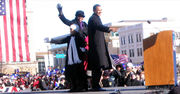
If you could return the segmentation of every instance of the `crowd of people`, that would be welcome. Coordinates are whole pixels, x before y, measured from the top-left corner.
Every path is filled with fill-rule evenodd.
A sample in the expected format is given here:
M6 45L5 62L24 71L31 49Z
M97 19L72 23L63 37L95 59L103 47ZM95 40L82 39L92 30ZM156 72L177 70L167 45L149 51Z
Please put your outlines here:
M47 90L51 90L64 89L69 88L68 84L66 84L65 77L63 74L58 71L54 74L52 70L50 76L48 73L46 74L27 75L19 75L19 73L16 73L11 75L7 74L8 75L2 75L4 76L0 77L0 91L3 92L15 92L22 91L26 89L28 89L32 91Z
M71 89L70 84L65 78L65 75L59 71L54 72L54 70L51 70L50 73L48 72L45 74L40 74L32 75L28 74L24 75L19 75L18 73L10 75L5 75L1 77L0 78L0 91L3 92L17 92L22 91L26 89L28 89L32 91L51 90L67 89ZM103 71L100 81L101 88L102 87L115 87L120 86L124 87L129 86L140 86L144 85L144 72L141 66L133 66L132 63L128 63L126 67L122 66L122 64L117 65L115 69L112 69ZM92 86L91 82L92 80L91 76L89 76L88 79L88 88L91 88Z
M141 66L133 66L132 63L128 63L125 69L125 66L124 68L122 64L117 65L116 68L117 69L112 69L104 71L101 80L102 78L101 83L101 85L104 87L112 87L117 86L115 87L119 86L123 87L130 86L143 86L145 84L144 71L143 67Z

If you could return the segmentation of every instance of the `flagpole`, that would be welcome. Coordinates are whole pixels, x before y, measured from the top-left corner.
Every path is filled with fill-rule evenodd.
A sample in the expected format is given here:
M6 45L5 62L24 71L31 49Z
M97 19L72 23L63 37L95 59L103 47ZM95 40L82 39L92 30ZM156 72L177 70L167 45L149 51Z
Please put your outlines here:
M4 62L0 61L1 65L0 63L1 67L0 65L1 70L0 68L1 73L0 71L1 74L3 72L2 69L3 71L2 67L3 69L2 63Z

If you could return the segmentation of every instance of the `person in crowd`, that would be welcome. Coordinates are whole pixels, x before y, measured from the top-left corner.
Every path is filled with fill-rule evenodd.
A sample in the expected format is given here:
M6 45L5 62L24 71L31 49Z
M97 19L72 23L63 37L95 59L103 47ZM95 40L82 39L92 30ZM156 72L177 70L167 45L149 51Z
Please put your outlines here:
M61 78L60 80L59 87L61 89L66 89L66 83L65 78Z
M106 71L103 72L103 73L101 82L103 87L110 87L110 82L109 80L110 76L109 78L109 73Z
M2 86L4 85L1 79L0 80L0 89L1 89L5 88Z
M88 26L88 31L89 43L88 60L88 69L91 70L92 70L92 91L103 91L105 90L100 87L99 82L101 77L102 71L100 70L110 69L112 68L111 63L110 57L109 54L105 40L104 33L104 32L109 33L111 31L116 31L115 28L109 27L106 26L102 24L100 17L102 12L101 6L98 4L97 4L93 6L93 12L94 12L90 18L89 17Z
M40 78L39 77L33 80L35 81L33 82L31 87L32 91L40 90L39 89L39 80Z
M180 86L176 86L172 88L171 87L168 93L169 94L180 94Z
M124 86L125 84L124 80L125 82L125 77L126 73L122 64L118 64L117 66L116 64L116 68L113 72L112 70L112 73L109 75L112 76L116 79L114 80L115 82L115 86Z
M84 61L86 57L84 57L86 53L85 46L86 48L86 44L85 39L87 35L87 25L83 20L85 16L83 11L81 10L76 11L75 17L76 18L71 21L65 18L64 14L63 16L62 8L60 4L58 4L57 8L59 12L59 17L63 23L69 26L70 26L70 36L68 36L61 40L56 40L52 39L50 43L60 44L64 43L68 43L67 53L66 58L66 63L65 68L66 66L65 74L66 80L68 80L70 82L71 86L70 92L77 92L86 91L88 90L87 79L86 71L84 69Z
M140 75L140 80L143 86L144 84L145 86L145 78L144 71L142 71Z
M4 83L5 86L11 86L10 80L7 78L5 78Z
M138 80L136 76L137 74L133 71L133 67L134 67L132 63L128 63L126 69L125 83L125 86L142 86L142 82Z
M44 77L42 75L41 79L38 79L39 83L39 88L42 90L47 90L47 87L44 80Z

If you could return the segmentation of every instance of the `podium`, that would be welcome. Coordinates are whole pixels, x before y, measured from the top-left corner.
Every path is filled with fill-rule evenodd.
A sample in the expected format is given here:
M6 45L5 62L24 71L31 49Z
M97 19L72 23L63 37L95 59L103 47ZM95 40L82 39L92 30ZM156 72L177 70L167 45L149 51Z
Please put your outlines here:
M153 35L143 40L144 54L144 62L145 80L145 85L148 86L164 86L177 85L176 67L176 57L175 50L173 47L174 36L173 35L173 31L169 30L170 31L164 31L157 33L159 34Z

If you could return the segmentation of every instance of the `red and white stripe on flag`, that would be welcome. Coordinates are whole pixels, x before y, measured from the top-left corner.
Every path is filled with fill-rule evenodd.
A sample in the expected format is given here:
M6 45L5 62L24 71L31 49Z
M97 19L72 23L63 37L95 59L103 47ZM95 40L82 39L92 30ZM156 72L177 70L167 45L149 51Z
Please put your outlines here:
M124 54L120 54L118 55L111 55L112 58L114 62L113 65L119 65L117 64L127 63L128 61L128 56Z
M28 44L28 40L26 16L26 0L0 0L1 6L3 6L2 10L3 9L5 9L5 13L2 15L1 13L0 16L0 61L5 62L19 62L30 61L29 48Z
M117 55L119 56L119 62L123 63L127 63L128 61L128 56L124 54Z

